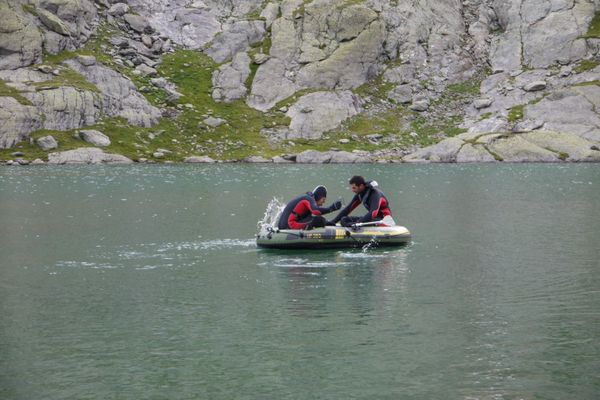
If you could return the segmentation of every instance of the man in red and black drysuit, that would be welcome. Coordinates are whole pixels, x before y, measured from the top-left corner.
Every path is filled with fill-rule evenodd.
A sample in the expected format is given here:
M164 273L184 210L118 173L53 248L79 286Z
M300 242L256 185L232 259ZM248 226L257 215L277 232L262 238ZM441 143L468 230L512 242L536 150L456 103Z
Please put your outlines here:
M385 217L392 215L387 198L377 187L377 183L373 181L366 182L362 176L353 176L349 181L351 190L355 194L350 203L343 209L337 215L329 224L334 224L339 221L342 226L351 226L356 223L375 221L381 220ZM363 206L369 211L361 217L352 217L348 216L354 209L358 207L362 202Z
M327 194L327 189L321 185L316 187L313 191L297 197L289 202L285 207L279 220L278 225L278 229L311 229L317 227L324 227L326 222L325 218L320 215L337 210L341 208L341 201L336 201L329 207L322 207L325 202Z

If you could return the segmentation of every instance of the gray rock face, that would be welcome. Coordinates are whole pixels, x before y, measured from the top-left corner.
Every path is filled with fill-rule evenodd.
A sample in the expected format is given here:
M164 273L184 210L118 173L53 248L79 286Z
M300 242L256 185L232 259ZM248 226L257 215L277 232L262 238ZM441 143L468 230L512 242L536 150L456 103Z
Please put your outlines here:
M403 104L411 103L413 96L413 91L411 85L406 84L400 85L395 88L387 94L388 99L393 100L398 103Z
M406 162L491 162L495 161L514 162L557 162L561 161L594 162L600 160L600 151L593 149L598 147L599 142L585 139L573 134L544 131L535 131L530 133L518 134L483 134L465 133L453 138L447 139L435 145L417 151L402 158Z
M102 149L96 148L81 148L62 152L50 153L48 155L48 163L51 164L129 164L134 162L123 155L106 153Z
M385 35L385 25L376 12L361 4L348 5L342 0L322 0L305 4L291 1L285 2L281 5L281 17L272 22L271 31L272 43L269 60L260 66L254 79L248 103L251 107L264 111L269 109L298 90L304 88L345 89L355 88L375 76L381 65Z
M191 156L184 159L185 164L186 163L213 163L216 161L215 160L207 156Z
M281 60L276 58L272 58L259 67L253 81L251 92L247 99L247 105L261 111L266 111L273 107L276 103L293 95L298 88L286 72L285 63Z
M228 102L242 98L246 95L247 91L245 83L250 73L250 69L249 65L251 61L247 54L242 52L235 55L231 63L223 64L218 70L214 72L212 77L213 89L212 96L214 100Z
M114 4L109 8L108 13L109 15L118 17L122 16L130 11L130 6L125 3L118 3Z
M0 2L0 35L0 70L7 69L14 69L30 65L40 61L42 54L42 37L32 19L23 13L21 8L21 4L15 4L4 0Z
M79 133L80 138L86 142L91 144L95 146L104 147L109 146L111 143L110 138L103 133L99 131L95 130L81 130Z
M289 139L300 138L317 139L321 137L323 132L334 129L343 121L359 113L361 109L359 98L350 91L343 91L341 92L319 92L308 94L302 97L287 111L286 115L291 118L288 137Z
M586 86L570 90L563 91L547 97L538 103L530 105L525 108L524 114L525 118L544 122L544 129L552 131L573 133L589 140L600 141L600 116L596 112L600 104L600 87L594 86Z
M222 125L228 121L225 120L220 118L210 117L209 117L205 119L204 118L203 123L206 125L210 127L215 128Z
M153 30L148 20L140 15L132 14L126 14L122 16L127 23L135 32L142 33L152 33Z
M211 45L205 52L216 62L221 63L231 58L238 53L247 51L251 45L261 42L265 34L264 21L237 21L223 26L223 31L214 39Z
M26 139L29 133L42 127L42 118L36 107L23 105L15 99L11 97L0 97L0 148L10 148L20 141Z
M353 153L342 151L333 151L321 152L313 150L306 150L296 156L296 163L311 164L320 164L333 163L340 164L365 163L372 162L370 155L359 153Z
M128 3L135 13L146 18L152 28L164 35L177 44L189 49L199 49L209 43L221 29L221 24L219 17L218 5L205 1L174 0L169 2L158 0L129 0Z
M467 143L462 146L456 156L456 162L461 163L486 162L492 162L496 161L493 155L488 152L483 145L479 144L469 144Z
M100 65L85 66L74 60L70 60L65 63L82 75L90 82L96 85L102 94L101 99L101 108L103 113L110 116L117 116L125 118L129 123L138 126L149 127L155 124L159 121L161 115L159 110L148 102L136 89L135 85L127 78L117 72Z
M558 155L546 149L528 141L519 136L505 136L495 140L488 145L488 150L496 154L505 162L555 162L559 161Z
M331 154L328 152L321 152L313 150L307 150L297 155L296 163L310 163L321 164L328 163L331 159Z
M36 143L42 150L46 151L54 149L58 147L58 143L54 137L50 135L39 138L39 139L36 140Z
M597 142L590 141L582 138L576 135L566 134L561 134L554 132L544 132L538 131L536 132L526 133L522 135L524 139L540 147L548 149L555 153L559 153L559 157L564 156L566 161L583 162L600 162L600 151L592 149L596 146Z
M65 50L73 51L86 42L94 31L98 23L98 14L95 5L90 0L41 0L36 10L42 23L48 29L44 33L44 46L45 50L52 54Z
M101 114L102 105L100 97L95 93L89 91L76 89L68 86L53 88L46 90L41 90L22 94L27 98L37 107L39 114L44 115L43 124L43 128L53 130L69 130L96 123Z
M421 149L404 157L403 160L406 162L455 162L458 154L465 142L457 138L449 138L435 145Z

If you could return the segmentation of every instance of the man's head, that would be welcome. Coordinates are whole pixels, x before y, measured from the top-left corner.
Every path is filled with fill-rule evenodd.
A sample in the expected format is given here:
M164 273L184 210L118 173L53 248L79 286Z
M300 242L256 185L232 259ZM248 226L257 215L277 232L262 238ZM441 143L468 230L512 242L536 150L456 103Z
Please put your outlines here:
M327 190L325 186L319 185L312 191L315 201L320 208L324 203L325 203L327 194Z
M361 176L353 176L349 181L350 187L353 193L357 194L361 193L365 190L366 186L366 184L365 179Z

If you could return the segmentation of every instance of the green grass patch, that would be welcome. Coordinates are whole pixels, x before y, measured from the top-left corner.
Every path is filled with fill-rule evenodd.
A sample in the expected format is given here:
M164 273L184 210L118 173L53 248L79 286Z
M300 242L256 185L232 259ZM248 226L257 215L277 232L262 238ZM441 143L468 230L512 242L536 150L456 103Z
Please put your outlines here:
M432 145L441 140L437 138L438 134L442 133L447 137L452 137L465 132L467 130L458 126L463 122L463 116L453 116L440 120L427 119L419 114L411 123L411 127L418 135L421 139L419 143L424 146Z
M59 70L60 72L58 76L55 76L51 81L36 82L32 83L33 86L39 88L55 88L69 86L77 89L91 91L91 92L100 93L99 89L95 85L91 83L83 76L70 68L62 65Z
M594 16L588 28L588 30L585 35L581 36L581 38L596 38L600 37L600 11L597 11Z
M59 131L42 129L31 133L30 138L31 140L19 142L14 148L6 149L0 149L0 160L7 160L16 158L11 155L11 154L18 151L24 153L23 158L31 161L38 158L47 161L47 157L48 153L60 151L65 151L83 147L92 147L90 145L79 138L76 130L63 131ZM52 135L58 142L59 148L46 151L42 150L35 144L35 140L48 135Z
M0 79L0 97L12 97L17 100L20 104L29 106L34 105L28 99L21 95L18 90L10 86Z
M583 60L572 70L576 73L581 73L596 68L599 64L600 66L600 62L599 62L595 60Z
M38 17L39 15L35 6L30 4L23 4L22 7L23 11L32 15Z
M525 105L518 105L511 108L508 114L508 122L513 123L520 121L524 118L524 109Z
M474 80L469 80L461 83L451 84L446 88L446 92L453 94L480 95L480 88L481 80L477 79L472 79Z

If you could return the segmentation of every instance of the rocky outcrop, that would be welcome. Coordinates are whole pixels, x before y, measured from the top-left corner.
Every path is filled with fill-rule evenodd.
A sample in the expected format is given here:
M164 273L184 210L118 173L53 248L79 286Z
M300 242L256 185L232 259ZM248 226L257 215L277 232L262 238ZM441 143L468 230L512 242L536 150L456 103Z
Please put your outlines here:
M44 116L43 121L43 128L53 130L68 130L94 124L96 123L101 114L101 101L98 95L92 91L82 90L68 86L54 88L47 88L42 87L36 91L22 94L31 101L37 109L38 113Z
M98 64L90 65L84 65L78 60L73 59L67 61L66 64L85 77L89 82L94 84L102 94L102 112L107 115L121 117L127 120L130 124L145 127L149 127L157 123L161 116L160 110L150 104L137 90L134 84L127 78L115 71Z
M264 22L259 20L253 21L236 21L223 26L223 30L213 41L210 46L206 49L206 53L217 63L221 63L232 58L236 54L247 51L251 45L261 42L265 34Z
M343 0L322 0L308 3L287 1L281 4L281 17L272 22L270 59L259 67L248 100L250 106L259 110L268 110L279 101L288 97L298 90L303 88L348 89L357 87L376 75L382 63L383 46L386 34L385 25L376 12L362 4L347 5Z
M228 102L242 98L246 95L247 91L245 83L250 74L250 57L244 52L240 52L235 55L232 61L221 66L218 70L213 73L212 79L213 89L212 96L214 100Z
M96 28L99 21L97 10L93 2L86 0L41 0L36 4L27 5L32 8L32 12L38 17L43 34L43 47L48 53L56 54L64 50L74 50L78 48L88 40Z
M291 120L287 139L305 138L306 139L320 139L323 133L336 128L343 121L359 113L361 109L359 98L350 91L342 91L340 92L317 92L308 94L299 98L297 102L288 110L286 114Z
M307 150L298 154L297 154L295 162L300 163L326 164L329 163L367 163L373 160L367 155L359 153L351 153L343 151L329 151L323 152L312 150Z
M104 147L109 146L111 143L110 138L102 132L95 130L82 130L79 132L79 136L82 140L95 146Z
M583 162L600 161L600 154L598 142L588 140L574 134L543 131L534 131L529 133L519 134L489 134L467 133L444 140L437 144L417 151L404 157L402 161L409 162L491 162L495 161L516 162L551 162L566 161Z
M0 148L8 148L12 147L17 143L27 138L29 133L42 127L42 118L36 107L24 105L20 103L15 99L11 97L0 97Z
M14 69L30 65L41 60L42 52L42 36L35 24L33 19L22 11L21 4L4 0L0 0L0 43L0 70L9 69Z
M51 164L129 164L133 162L133 161L121 155L106 153L101 149L92 147L90 148L81 148L62 152L48 153L48 163Z

